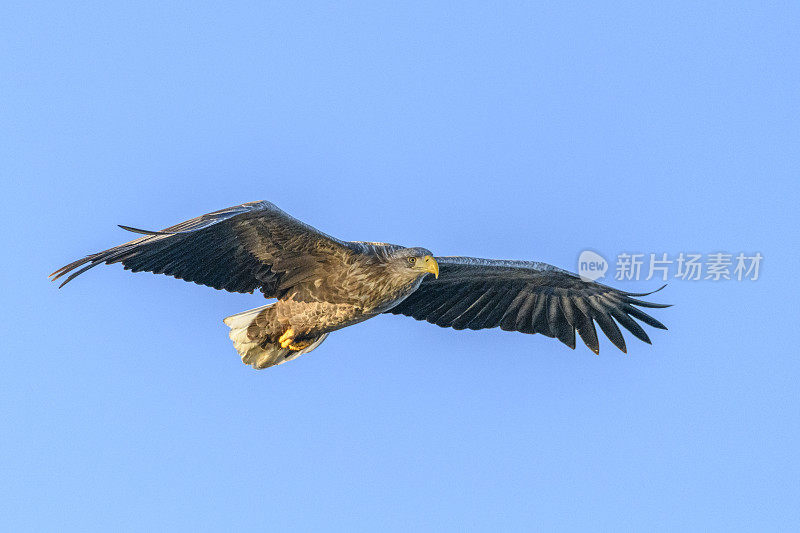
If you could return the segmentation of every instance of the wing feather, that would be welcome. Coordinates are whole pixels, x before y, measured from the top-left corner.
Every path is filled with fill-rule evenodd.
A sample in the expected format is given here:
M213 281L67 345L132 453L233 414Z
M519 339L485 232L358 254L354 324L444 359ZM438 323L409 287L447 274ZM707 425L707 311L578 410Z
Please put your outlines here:
M487 328L492 328L500 326L500 321L511 303L518 295L520 292L513 287L508 287L505 291L501 291L492 306L492 310L484 316L482 327Z
M536 306L540 306L545 296L541 295L538 299L536 294L523 293L526 298L518 313L514 326L515 330L525 332L527 328L532 334L533 313L535 312Z
M549 295L545 294L541 294L536 297L536 304L532 311L530 320L524 332L529 333L540 333L546 336L551 336L549 324L546 319L549 302Z
M448 326L451 324L443 320L443 315L451 309L453 305L454 305L462 299L467 291L464 289L453 291L451 295L444 294L430 303L431 311L426 312L427 307L422 307L421 312L426 316L426 320L434 324L442 326Z
M651 343L649 336L634 318L655 328L667 329L662 323L644 312L640 308L663 308L669 305L644 301L638 298L653 293L629 293L599 283L583 280L576 275L548 264L537 262L494 260L464 257L437 257L440 273L438 279L426 278L416 292L387 313L407 315L445 327L478 329L499 327L504 330L537 333L558 339L571 348L575 347L576 333L591 351L599 353L600 345L595 322L614 345L624 353L628 349L619 326L623 327L643 342Z
M54 280L65 277L61 287L79 275L100 264L122 263L123 267L134 272L144 271L167 275L219 289L247 293L259 288L268 297L278 296L281 291L312 276L319 267L353 252L355 245L337 240L290 216L269 202L261 201L235 206L185 221L160 231L151 231L122 226L126 230L143 235L137 239L104 251L86 256L59 269L51 275Z

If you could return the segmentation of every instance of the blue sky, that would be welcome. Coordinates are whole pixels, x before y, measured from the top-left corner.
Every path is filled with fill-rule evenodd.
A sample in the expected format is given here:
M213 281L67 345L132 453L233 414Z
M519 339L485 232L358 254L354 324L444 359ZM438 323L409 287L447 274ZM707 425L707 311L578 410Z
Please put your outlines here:
M579 530L797 530L800 526L800 407L796 301L800 88L797 5L789 2L631 3L225 3L25 3L0 7L0 174L3 180L3 371L0 376L1 529L16 530ZM221 318L261 304L259 296L226 293L160 276L128 273L118 266L98 268L59 291L45 276L68 261L129 239L116 223L156 229L222 207L263 199L337 237L425 246L437 254L542 260L574 271L580 251L662 253L760 252L764 258L758 281L673 281L653 299L676 305L653 313L671 329L651 332L653 347L629 338L627 356L603 339L599 357L583 346L572 351L552 339L498 331L454 332L402 317L384 316L334 334L317 352L260 373L240 364ZM609 281L626 290L650 290L660 281Z

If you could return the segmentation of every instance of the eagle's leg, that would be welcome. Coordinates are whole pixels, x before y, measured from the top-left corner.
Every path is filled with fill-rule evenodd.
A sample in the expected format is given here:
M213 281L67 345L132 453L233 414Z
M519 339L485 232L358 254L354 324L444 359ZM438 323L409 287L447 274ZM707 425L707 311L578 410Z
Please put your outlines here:
M288 345L288 348L293 351L297 351L305 349L313 343L315 339L309 340L303 340L292 343Z
M283 333L279 339L279 342L282 348L287 348L294 351L303 350L312 344L315 339L307 340L300 340L295 343L296 332L294 329L290 328Z
M279 342L282 348L289 348L293 342L296 334L295 329L289 328L279 337Z

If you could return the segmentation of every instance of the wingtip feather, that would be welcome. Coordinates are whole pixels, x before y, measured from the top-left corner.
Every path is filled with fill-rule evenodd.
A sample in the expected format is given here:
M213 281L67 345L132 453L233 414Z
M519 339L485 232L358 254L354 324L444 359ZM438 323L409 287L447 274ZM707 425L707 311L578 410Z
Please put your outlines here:
M156 235L167 234L167 232L163 232L147 230L132 227L124 225L118 224L120 228L133 233L145 235Z
M651 295L656 293L660 291L665 288L668 284L666 283L660 287L652 291L640 293L625 292L626 295L629 296L639 297Z

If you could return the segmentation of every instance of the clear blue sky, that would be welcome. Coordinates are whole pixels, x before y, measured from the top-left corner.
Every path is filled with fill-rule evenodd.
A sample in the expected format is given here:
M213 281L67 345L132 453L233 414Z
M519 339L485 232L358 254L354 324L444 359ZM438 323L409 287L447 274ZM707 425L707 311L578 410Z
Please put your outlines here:
M800 424L797 281L800 120L800 9L795 2L607 3L249 3L24 3L0 7L0 157L3 271L0 474L1 530L531 530L796 530L800 527ZM336 333L315 353L261 373L240 364L221 318L263 303L259 296L231 294L115 266L96 269L59 292L46 275L68 261L129 239L116 223L156 229L219 208L263 198L339 238L423 245L438 254L541 260L574 270L580 251L664 253L760 252L764 257L759 281L674 281L653 299L676 306L653 312L671 331L651 331L653 347L630 338L627 356L603 340L599 357L581 345L573 352L552 339L498 331L458 332L388 315ZM653 290L660 281L610 281L627 290Z

